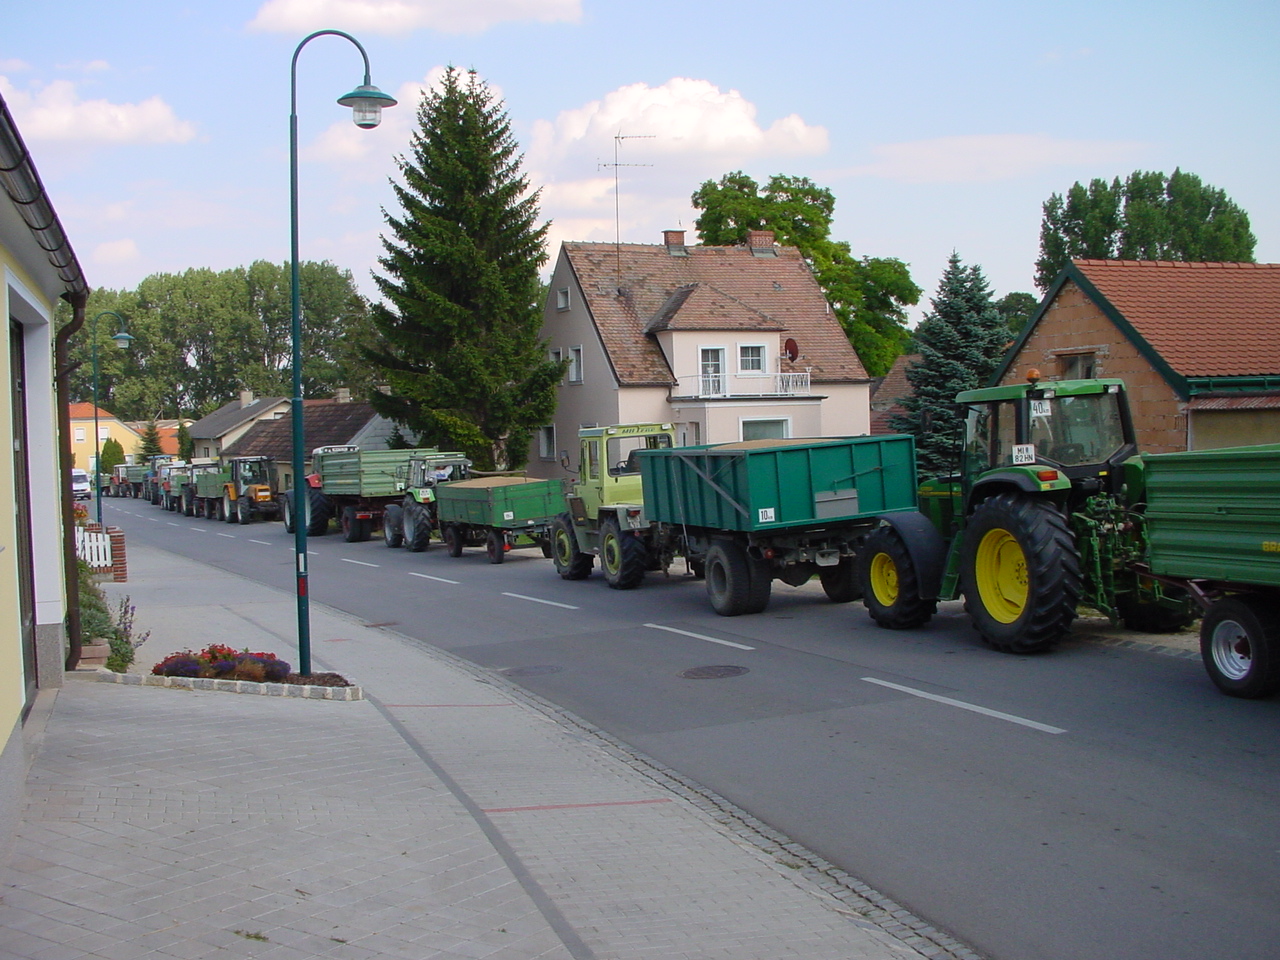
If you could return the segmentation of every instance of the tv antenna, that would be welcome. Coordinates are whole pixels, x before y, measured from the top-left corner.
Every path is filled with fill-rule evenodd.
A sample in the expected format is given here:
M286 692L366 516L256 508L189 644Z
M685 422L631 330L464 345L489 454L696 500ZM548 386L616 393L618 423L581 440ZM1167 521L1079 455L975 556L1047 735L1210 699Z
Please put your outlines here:
M624 135L620 132L614 136L614 159L612 164L597 162L597 169L608 167L613 167L615 183L615 227L616 291L620 295L622 291L621 286L620 225L620 205L619 168L624 166L631 167L649 167L653 164L621 163L619 157L619 150L621 141L631 139L655 139L657 135Z

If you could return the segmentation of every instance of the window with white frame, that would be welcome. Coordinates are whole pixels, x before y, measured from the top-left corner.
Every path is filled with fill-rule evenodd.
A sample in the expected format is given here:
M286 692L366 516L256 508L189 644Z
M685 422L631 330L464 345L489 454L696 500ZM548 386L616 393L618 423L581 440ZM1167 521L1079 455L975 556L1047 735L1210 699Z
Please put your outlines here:
M567 310L570 306L570 290L567 286L556 290L556 308L559 310Z
M99 441L104 441L109 439L109 427L100 425L98 432Z
M700 379L698 396L724 396L727 392L727 387L725 375L725 349L720 347L701 347L700 352L699 374Z
M80 443L84 442L86 438L86 432L84 427L77 426L74 430L74 434L75 442Z
M757 344L740 344L738 348L738 365L739 373L749 375L763 374L765 370L765 346Z
M741 423L741 440L787 439L789 435L789 419L763 419L747 420L743 419Z
M568 378L571 383L579 383L583 382L582 346L574 346L569 348L569 361Z
M556 460L556 448L555 427L553 423L539 428L538 434L539 448L539 457L543 460Z

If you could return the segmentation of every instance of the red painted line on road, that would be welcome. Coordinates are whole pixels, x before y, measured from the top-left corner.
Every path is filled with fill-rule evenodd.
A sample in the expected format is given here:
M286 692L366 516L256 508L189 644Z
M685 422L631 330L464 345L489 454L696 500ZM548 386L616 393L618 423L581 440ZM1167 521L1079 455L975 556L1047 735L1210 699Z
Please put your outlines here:
M521 812L569 809L583 809L601 807L658 804L672 802L669 798L626 801L616 801L572 804L556 804L483 809L482 812L487 813Z

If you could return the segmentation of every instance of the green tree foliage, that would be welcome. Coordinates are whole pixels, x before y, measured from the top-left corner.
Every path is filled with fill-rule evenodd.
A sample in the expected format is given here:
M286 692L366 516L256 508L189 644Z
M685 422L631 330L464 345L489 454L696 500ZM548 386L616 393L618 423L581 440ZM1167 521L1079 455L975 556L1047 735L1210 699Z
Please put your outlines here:
M126 459L122 444L114 438L109 438L102 443L100 450L100 459L99 474L110 475L116 465L124 463Z
M917 436L918 468L922 477L946 474L957 469L961 440L961 420L953 402L957 392L985 385L995 370L1010 340L1009 329L991 298L989 287L979 266L964 267L958 254L953 252L931 304L932 310L914 330L914 344L922 358L905 370L913 393L899 401L907 413L891 418L891 428Z
M120 324L108 315L97 324L100 405L126 421L205 415L247 388L262 396L291 394L290 265L258 261L248 266L219 271L202 268L146 277L134 291L94 290L86 312L91 319L107 309L124 316L133 339L129 351L120 351L110 340ZM306 398L328 397L341 385L363 393L373 386L373 370L358 352L358 345L372 335L367 304L357 292L351 274L328 262L300 264L304 352L303 387ZM91 342L93 323L86 323L73 348L73 359L83 362L72 378L72 396L88 400L92 393Z
M178 445L178 459L185 461L190 462L194 455L195 444L185 421L180 420L176 433L176 437Z
M385 214L390 236L383 235L382 274L375 279L386 301L373 307L372 318L381 342L365 355L382 369L389 392L372 394L374 407L431 445L464 450L480 468L517 468L526 462L530 430L551 420L562 366L549 361L538 335L541 323L539 268L545 261L545 224L539 225L538 192L529 193L504 106L477 76L450 67L439 86L420 101L410 155L397 158L405 184L394 186L401 215Z
M1065 196L1053 194L1043 206L1040 255L1036 265L1036 285L1045 292L1056 276L1072 259L1110 259L1253 262L1255 242L1247 214L1220 189L1202 183L1197 175L1176 170L1170 177L1158 172L1134 171L1122 184L1118 176L1110 183L1094 178L1087 187L1077 181Z
M996 308L1007 325L1011 335L1018 336L1039 306L1039 300L1032 294L1025 292L1010 292L996 302Z
M695 223L702 243L710 245L744 244L749 229L772 229L779 244L797 247L812 266L816 278L869 375L884 376L908 342L906 306L917 304L921 291L911 279L907 265L893 258L854 257L847 242L832 240L829 235L836 200L830 190L802 177L774 175L762 190L755 180L740 171L724 175L719 182L707 181L692 195L692 204L702 212Z
M156 423L153 419L147 425L142 435L139 453L144 457L163 454L160 432Z

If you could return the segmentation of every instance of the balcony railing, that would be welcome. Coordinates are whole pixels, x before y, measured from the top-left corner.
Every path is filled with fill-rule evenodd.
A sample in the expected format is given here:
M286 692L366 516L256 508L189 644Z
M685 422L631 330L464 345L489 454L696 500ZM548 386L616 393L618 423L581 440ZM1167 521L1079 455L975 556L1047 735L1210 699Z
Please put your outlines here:
M810 396L810 374L806 372L747 375L707 374L679 378L674 392L676 396L703 398L783 396Z

